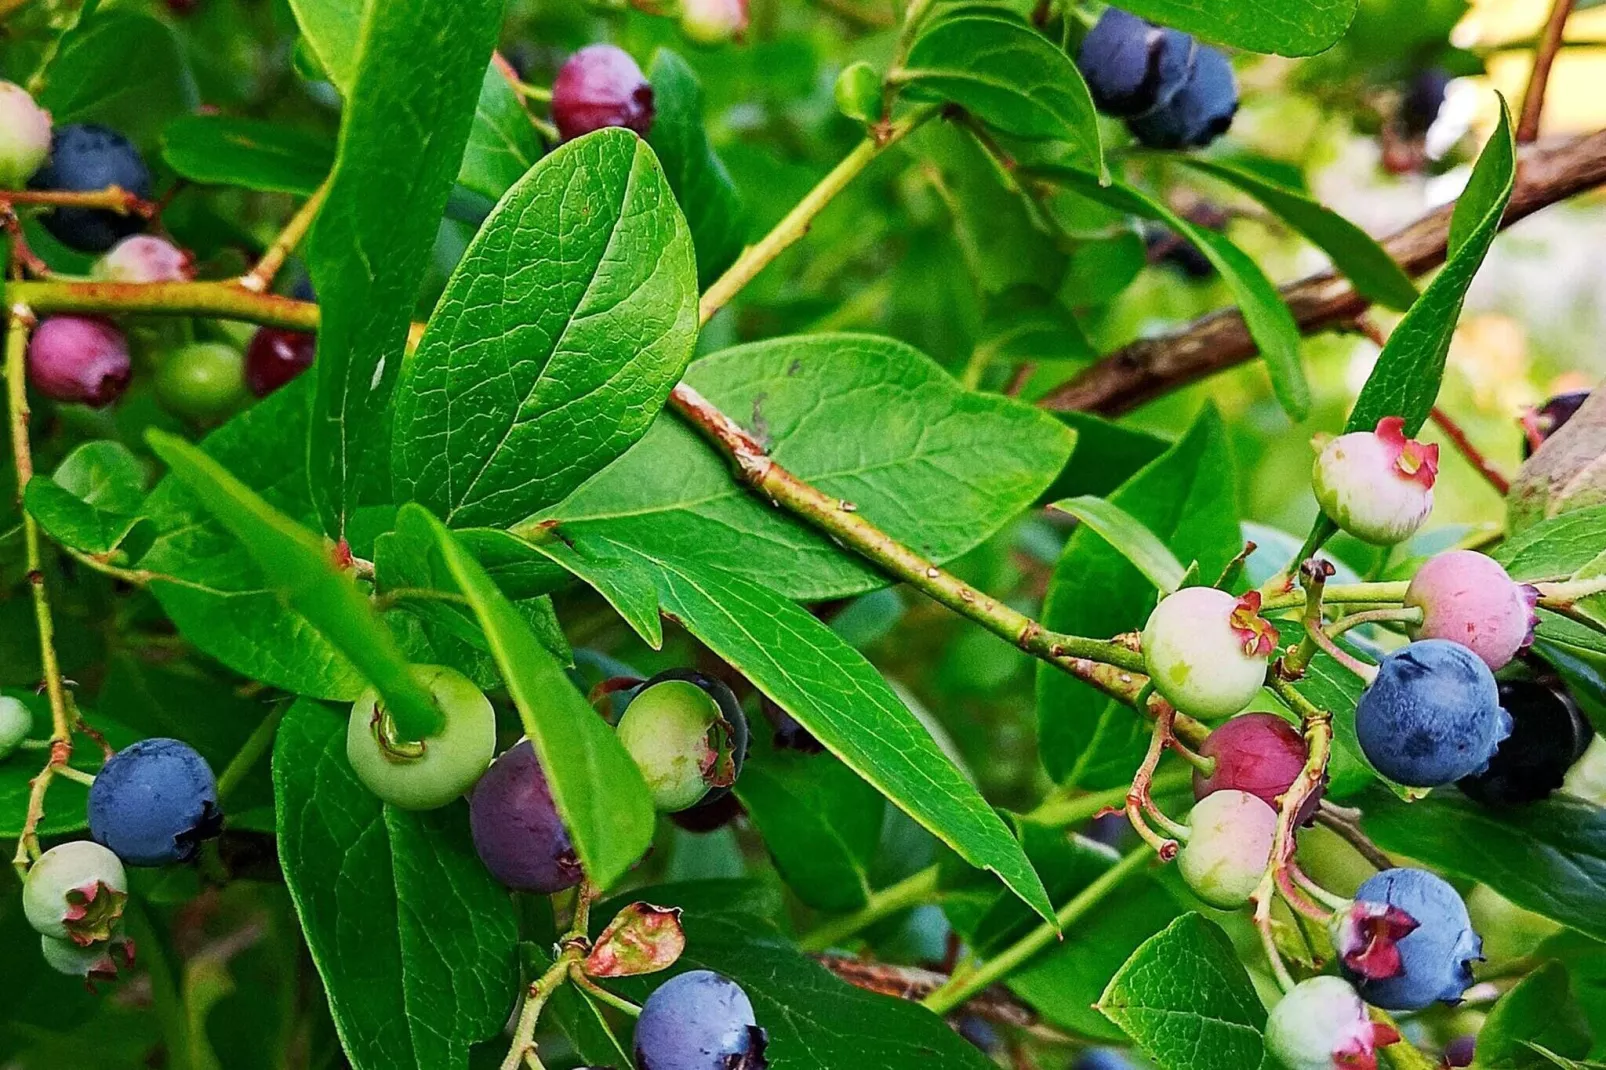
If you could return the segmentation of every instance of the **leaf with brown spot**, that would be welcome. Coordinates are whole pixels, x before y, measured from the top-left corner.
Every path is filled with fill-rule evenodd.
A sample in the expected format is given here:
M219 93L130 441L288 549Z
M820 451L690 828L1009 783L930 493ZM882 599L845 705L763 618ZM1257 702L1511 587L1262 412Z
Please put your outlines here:
M680 920L681 908L662 908L643 902L635 902L622 909L609 924L582 965L586 974L593 977L621 977L648 974L666 969L676 962L687 944Z

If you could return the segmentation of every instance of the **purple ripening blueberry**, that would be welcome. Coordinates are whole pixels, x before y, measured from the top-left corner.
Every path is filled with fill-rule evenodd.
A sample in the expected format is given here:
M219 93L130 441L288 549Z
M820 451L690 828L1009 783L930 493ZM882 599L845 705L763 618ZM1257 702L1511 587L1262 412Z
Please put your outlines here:
M478 856L497 880L511 889L536 894L551 894L579 884L583 874L573 843L560 818L546 778L531 743L525 739L499 756L476 785L470 799L471 830Z
M695 970L675 976L654 990L643 1007L635 1029L634 1048L637 1070L763 1070L768 1064L764 1054L768 1036L757 1024L752 1004L741 986L710 970Z
M114 402L125 391L131 376L131 361L127 342L121 331L107 321L97 318L70 316L55 316L41 322L30 339L26 357L28 382L43 395L59 402L84 403L96 409Z
M552 90L551 113L562 140L567 141L606 127L626 127L644 138L650 130L654 116L653 90L637 63L629 54L611 44L594 44L581 49L572 55L561 68Z

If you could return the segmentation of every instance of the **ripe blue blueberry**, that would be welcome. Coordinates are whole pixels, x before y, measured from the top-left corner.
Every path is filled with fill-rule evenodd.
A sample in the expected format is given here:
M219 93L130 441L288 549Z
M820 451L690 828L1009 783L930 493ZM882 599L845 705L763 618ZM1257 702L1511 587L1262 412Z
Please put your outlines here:
M31 926L42 935L85 947L110 940L121 918L127 899L127 878L123 864L113 852L92 841L70 841L50 849L30 866L23 888L24 913Z
M129 865L157 866L194 860L201 841L217 836L222 830L223 814L218 802L216 782L209 764L191 746L171 738L151 738L123 748L106 761L89 791L88 817L91 836Z
M1379 545L1390 545L1403 541L1418 530L1431 511L1438 466L1438 446L1409 439L1404 433L1404 421L1398 417L1385 417L1372 432L1360 431L1340 435L1324 445L1314 465L1312 478L1315 495L1324 513L1340 528L1362 540Z
M1501 744L1485 771L1457 780L1457 787L1471 798L1488 806L1520 805L1540 800L1561 787L1569 769L1584 754L1594 736L1593 727L1559 681L1516 679L1499 683L1500 702L1514 720L1512 734Z
M1399 107L1398 118L1403 132L1408 136L1418 138L1425 136L1441 110L1453 75L1441 66L1418 70L1406 83Z
M632 698L616 726L619 739L641 771L658 810L675 812L725 796L740 773L747 747L748 729L746 718L732 691L721 681L691 670L671 670L646 681Z
M1340 915L1335 943L1340 953L1340 967L1367 1002L1389 1010L1420 1010L1437 1001L1456 1002L1473 981L1471 961L1482 958L1482 939L1473 931L1466 906L1454 888L1434 874L1419 869L1397 868L1377 873L1359 887L1351 911ZM1401 936L1397 926L1383 932L1367 922L1395 910L1415 924Z
M562 140L567 141L605 127L626 127L644 138L650 130L654 115L653 89L635 61L628 53L612 45L596 44L581 49L568 59L560 70L552 90L551 113Z
M1191 70L1178 93L1166 103L1141 116L1129 120L1128 127L1138 140L1149 147L1164 149L1203 148L1229 129L1238 107L1238 92L1232 66L1225 54L1209 46L1197 45Z
M1271 852L1278 822L1278 811L1256 796L1243 791L1228 789L1214 792L1196 803L1189 817L1189 834L1177 857L1179 872L1192 891L1203 901L1221 909L1236 909L1247 904L1263 877Z
M27 738L32 726L32 719L28 708L19 700L10 696L0 696L0 759L7 758Z
M529 740L523 740L499 756L476 785L470 799L471 832L478 855L495 878L511 889L537 894L552 894L578 884L584 875L570 837L557 812L546 778Z
M374 689L367 690L354 703L348 723L346 755L359 779L382 800L405 809L424 810L443 806L467 792L486 771L496 750L495 712L486 697L467 677L448 667L417 665L411 667L416 680L426 689L445 718L440 732L410 746L392 746L395 733ZM412 752L421 743L422 753Z
M127 342L121 331L107 321L96 318L61 315L44 320L33 333L25 356L28 382L43 395L59 402L87 404L95 409L113 403L124 392L131 377L132 365Z
M1336 976L1317 976L1302 982L1286 993L1269 1014L1266 1031L1266 1046L1287 1070L1377 1070L1376 1049L1397 1042L1400 1038L1394 1028L1371 1021L1363 1001L1352 986Z
M19 191L48 158L51 142L51 118L22 87L7 81L0 81L0 189Z
M1257 591L1238 599L1226 591L1205 587L1186 587L1162 599L1150 616L1141 635L1145 669L1159 692L1180 710L1206 719L1217 719L1241 712L1256 696L1264 682L1269 656L1278 641L1275 629L1258 616L1260 599Z
M763 1054L768 1039L764 1030L758 1027L751 1003L741 986L712 971L698 970L678 975L658 987L648 999L636 1024L634 1047L637 1070L763 1070L768 1064Z
M1080 1054L1072 1065L1070 1070L1136 1070L1136 1066L1124 1050L1113 1048L1096 1048L1086 1050Z
M1442 785L1483 770L1513 726L1511 716L1501 707L1497 685L1487 665L1465 646L1440 639L1428 639L1412 643L1382 658L1376 679L1365 689L1358 703L1355 724L1360 747L1380 774L1406 786L1427 787Z
M1162 34L1159 28L1136 16L1114 7L1106 9L1084 38L1077 55L1077 64L1100 111L1118 117L1139 115L1153 107L1159 82L1158 59Z
M73 124L56 128L49 162L33 176L29 187L40 190L72 192L94 192L114 186L145 200L151 196L151 177L141 155L125 137L103 127L86 124ZM139 215L98 208L58 207L41 216L45 226L61 243L83 252L105 252L119 240L142 230L145 222Z

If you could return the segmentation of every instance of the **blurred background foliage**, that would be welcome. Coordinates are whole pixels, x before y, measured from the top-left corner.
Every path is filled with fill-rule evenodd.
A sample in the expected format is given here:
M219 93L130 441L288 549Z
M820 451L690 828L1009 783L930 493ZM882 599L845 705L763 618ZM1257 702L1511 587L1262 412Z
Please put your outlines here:
M701 350L790 333L845 329L888 334L918 346L970 384L1036 398L1102 353L1232 303L1226 286L1151 257L1137 223L1065 194L1054 205L1064 240L1047 229L970 139L934 122L875 164L702 335ZM1333 51L1305 61L1238 55L1244 110L1213 153L1300 188L1380 236L1455 198L1496 112L1492 88L1519 100L1546 0L1363 0L1355 26ZM340 1054L281 885L246 880L206 890L188 873L145 874L136 934L149 971L100 1000L46 969L22 927L14 889L0 889L0 972L13 1010L0 1027L0 1066L129 1067L164 1049L166 1066L338 1066ZM179 183L160 161L163 127L197 108L278 122L332 147L340 100L301 47L286 0L108 0L61 47L45 102L60 120L100 121L122 128L143 147L169 197L163 222L209 278L241 271L294 210L293 197ZM746 235L760 236L863 136L836 108L835 76L857 59L883 66L894 47L894 8L882 0L755 0L746 41L707 50L682 39L673 20L577 0L512 0L502 51L530 84L547 85L575 47L609 39L647 64L660 46L680 52L703 82L708 130L744 201ZM1495 465L1513 472L1521 458L1520 413L1555 392L1592 386L1606 373L1605 201L1589 195L1544 211L1498 239L1469 296L1440 400ZM877 664L997 806L1029 810L1050 786L1037 757L1032 659L910 592L892 589L817 610ZM89 572L69 572L57 603L59 652L96 719L149 735L180 731L220 767L270 707L238 679L191 657L148 598ZM1138 460L1181 433L1205 404L1220 409L1231 432L1240 509L1260 541L1307 529L1317 510L1308 489L1311 436L1338 429L1378 350L1362 337L1329 333L1303 345L1315 398L1308 421L1293 424L1274 401L1263 368L1251 362L1122 416ZM1115 150L1130 174L1183 210L1207 204L1223 212L1228 232L1280 283L1322 268L1323 257L1245 199L1185 172ZM1066 523L1034 514L954 564L964 578L1035 613L1067 533ZM576 588L557 603L588 684L628 668L644 673L707 659L673 629L662 652L647 651L594 594ZM1543 136L1557 137L1606 125L1606 5L1577 13L1552 78ZM749 825L740 820L708 835L675 828L643 868L642 880L764 874L772 863ZM168 422L138 375L126 400L111 412L42 408L35 425L39 469L48 471L74 441L114 436L139 450L143 428ZM0 532L0 686L31 688L38 666L16 528ZM1446 442L1432 543L1442 545L1504 520L1501 499ZM1412 79L1437 67L1457 75L1414 167L1393 167L1390 144ZM891 809L866 851L872 885L884 886L936 860L936 843ZM273 868L265 769L235 807L229 867L246 876ZM1472 897L1496 967L1532 952L1555 928L1481 892ZM0 52L6 72L28 71L74 0L35 0L8 21ZM938 963L949 953L947 924L934 908L870 933L883 958ZM473 208L443 223L419 311L425 314L475 228ZM172 332L245 340L243 324L170 321L134 325L147 350L173 341ZM1313 872L1341 891L1360 879L1350 854L1324 851L1326 832L1312 831ZM1122 473L1078 470L1074 457L1065 493L1108 491ZM1342 540L1333 546L1357 572L1384 575L1391 563ZM1606 798L1606 773L1598 760L1577 772L1579 794ZM28 238L55 266L72 271L75 257L34 228ZM1448 1009L1425 1018L1444 1038L1464 1028ZM1109 144L1126 146L1126 134L1108 123Z

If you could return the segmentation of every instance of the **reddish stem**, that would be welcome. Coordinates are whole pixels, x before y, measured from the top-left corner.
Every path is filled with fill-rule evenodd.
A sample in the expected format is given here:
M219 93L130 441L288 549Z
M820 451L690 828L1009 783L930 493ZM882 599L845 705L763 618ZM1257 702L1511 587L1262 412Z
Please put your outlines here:
M1479 473L1500 495L1505 496L1510 490L1510 480L1487 460L1473 444L1458 423L1441 408L1435 405L1430 412L1430 419Z

